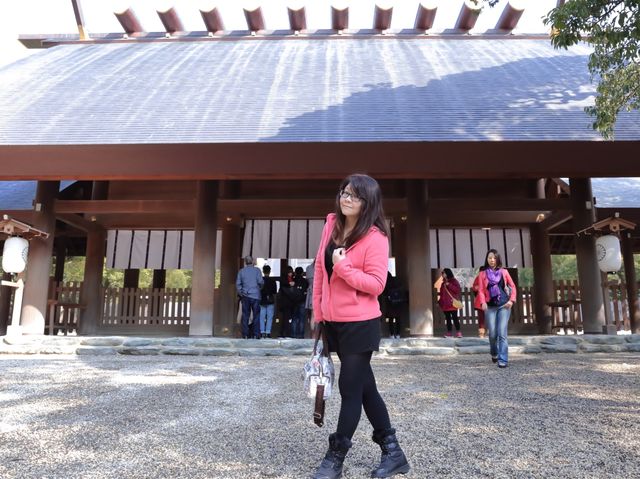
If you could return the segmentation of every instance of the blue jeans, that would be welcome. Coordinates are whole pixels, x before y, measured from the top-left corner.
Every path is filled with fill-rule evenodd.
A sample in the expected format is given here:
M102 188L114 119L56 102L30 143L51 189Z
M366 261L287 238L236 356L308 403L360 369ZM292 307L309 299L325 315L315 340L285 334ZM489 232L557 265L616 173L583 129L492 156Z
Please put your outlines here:
M294 309L292 321L291 336L294 338L304 338L305 321L306 311L304 303L302 303L295 306Z
M508 343L507 339L509 318L512 310L504 307L493 307L489 306L485 313L485 323L488 329L489 340L490 344L490 352L492 357L496 357L500 363L508 363Z
M271 334L272 324L274 316L274 304L268 304L266 305L260 305L260 324L263 332L269 335Z
M241 321L242 333L243 338L252 337L260 337L260 300L242 296L241 300L242 310L242 317ZM252 326L253 332L249 333L249 318L252 311L253 313L253 321Z

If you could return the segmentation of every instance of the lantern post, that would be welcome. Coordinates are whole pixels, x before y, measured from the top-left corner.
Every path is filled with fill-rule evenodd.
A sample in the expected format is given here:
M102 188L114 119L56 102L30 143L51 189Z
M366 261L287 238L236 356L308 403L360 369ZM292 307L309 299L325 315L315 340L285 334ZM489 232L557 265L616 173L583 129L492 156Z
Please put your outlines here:
M27 263L29 245L28 241L34 238L48 238L49 234L20 221L11 218L7 215L3 215L2 220L0 220L0 235L8 236L5 242L2 258L2 269L7 273L15 275L13 281L2 280L0 285L15 288L11 321L7 328L7 336L16 336L21 335L21 329L20 322L24 289L24 273Z
M605 324L603 328L603 334L617 335L617 327L612 318L611 303L608 275L617 273L620 269L622 265L622 258L620 236L620 231L635 229L636 225L635 223L620 218L617 212L614 217L610 217L595 223L589 227L578 232L577 235L584 234L594 234L598 235L595 246L596 248L596 255L601 273L603 301L604 302ZM629 313L634 314L636 297L628 297Z

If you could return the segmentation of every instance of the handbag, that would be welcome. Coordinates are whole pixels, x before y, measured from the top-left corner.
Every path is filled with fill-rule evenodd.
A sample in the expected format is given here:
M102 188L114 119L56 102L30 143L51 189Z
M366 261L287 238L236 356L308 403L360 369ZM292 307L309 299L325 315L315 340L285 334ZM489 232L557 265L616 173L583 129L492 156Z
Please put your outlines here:
M323 323L319 323L315 329L314 334L315 340L312 354L309 360L305 363L302 376L304 381L304 390L308 397L314 399L314 411L313 416L314 422L318 427L322 427L324 423L325 401L331 396L335 377L335 370L333 362L328 351L328 344L324 330Z
M463 303L452 295L449 291L447 287L445 285L445 289L451 298L453 307L457 309L462 309L463 307Z

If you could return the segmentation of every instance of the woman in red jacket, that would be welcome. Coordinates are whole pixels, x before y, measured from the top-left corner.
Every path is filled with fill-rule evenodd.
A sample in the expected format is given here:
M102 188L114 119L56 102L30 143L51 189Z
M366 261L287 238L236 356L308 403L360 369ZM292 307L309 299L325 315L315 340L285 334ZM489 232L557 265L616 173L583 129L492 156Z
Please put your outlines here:
M485 314L485 321L488 328L490 347L490 352L493 362L498 364L498 368L506 368L508 364L508 343L507 338L508 326L511 310L516 300L516 287L508 271L502 267L501 257L496 249L490 249L487 253L484 266L484 270L479 273L478 278L479 287L477 297Z
M329 449L313 477L315 479L335 479L341 477L343 461L352 444L351 440L359 422L363 407L374 429L372 438L382 449L381 463L371 472L371 477L380 478L408 472L410 467L392 428L386 406L378 391L370 362L373 351L378 351L381 335L378 297L384 289L388 268L389 235L384 216L379 185L373 178L365 175L352 175L343 180L336 198L336 212L328 215L316 259L313 289L313 306L315 322L324 322L330 352L336 352L341 362L339 385L341 403L337 431L329 436Z
M442 280L439 293L438 303L445 315L447 331L445 337L452 337L452 321L455 326L457 339L463 336L460 331L460 322L458 318L458 310L453 304L454 298L460 301L461 288L452 271L450 268L444 268L442 272Z

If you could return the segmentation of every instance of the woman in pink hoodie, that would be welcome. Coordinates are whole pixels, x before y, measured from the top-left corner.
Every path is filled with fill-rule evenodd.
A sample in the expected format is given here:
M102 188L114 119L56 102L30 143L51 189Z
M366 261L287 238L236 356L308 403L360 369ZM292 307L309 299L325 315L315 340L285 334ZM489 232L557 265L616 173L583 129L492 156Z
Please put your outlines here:
M363 407L374 429L372 440L380 445L382 452L381 463L371 472L371 477L380 478L408 472L410 466L398 442L384 402L378 391L370 362L373 351L378 351L381 335L379 319L381 315L378 299L384 288L388 269L389 235L384 216L380 187L370 176L355 174L343 180L336 197L336 212L328 215L316 259L313 289L313 306L315 322L322 322L328 341L330 352L336 352L341 362L339 385L341 403L337 431L329 436L329 449L312 478L316 479L335 479L341 477L343 462L352 444L351 440L359 422Z

